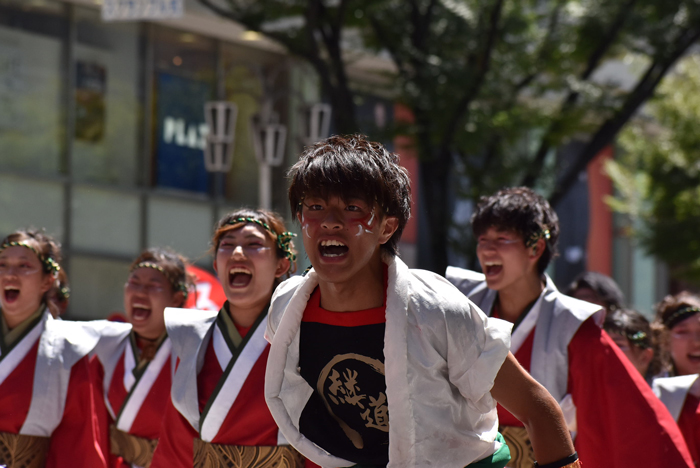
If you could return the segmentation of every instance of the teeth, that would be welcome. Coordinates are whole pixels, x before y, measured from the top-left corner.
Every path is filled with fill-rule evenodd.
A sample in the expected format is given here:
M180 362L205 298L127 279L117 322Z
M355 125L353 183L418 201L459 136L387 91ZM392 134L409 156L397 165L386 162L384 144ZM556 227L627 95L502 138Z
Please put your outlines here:
M234 267L229 270L229 274L232 275L238 273L242 273L250 275L252 275L252 273L248 269L241 267Z
M503 264L500 262L494 262L496 261L488 262L488 261L483 263L485 264L483 265L488 266L500 266Z
M19 290L19 288L12 286L5 286L4 290L8 291L9 290Z
M150 310L150 307L146 306L148 305L138 304L133 304L133 306L132 307L136 309L137 308L139 309Z
M325 240L321 242L321 246L325 246L323 247L330 246L344 246L346 245L341 242L336 240Z

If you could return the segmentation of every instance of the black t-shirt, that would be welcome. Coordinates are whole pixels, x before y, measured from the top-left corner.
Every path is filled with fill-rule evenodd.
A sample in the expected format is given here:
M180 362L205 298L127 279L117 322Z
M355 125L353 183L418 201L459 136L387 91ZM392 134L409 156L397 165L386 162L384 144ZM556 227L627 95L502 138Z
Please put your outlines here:
M333 455L358 463L384 466L388 465L389 420L384 367L384 355L385 307L353 312L330 312L320 308L320 292L317 287L308 302L301 325L299 366L301 375L314 390L300 417L300 433Z

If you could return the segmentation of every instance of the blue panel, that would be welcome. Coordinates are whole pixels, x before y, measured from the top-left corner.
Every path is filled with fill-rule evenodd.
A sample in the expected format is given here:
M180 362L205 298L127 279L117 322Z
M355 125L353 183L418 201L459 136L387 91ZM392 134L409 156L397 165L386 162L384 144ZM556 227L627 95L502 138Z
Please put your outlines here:
M203 152L206 129L204 114L204 103L211 99L212 88L209 83L185 78L165 73L159 73L157 77L157 124L156 153L157 157L156 182L157 186L207 193L209 189L209 177L204 165Z

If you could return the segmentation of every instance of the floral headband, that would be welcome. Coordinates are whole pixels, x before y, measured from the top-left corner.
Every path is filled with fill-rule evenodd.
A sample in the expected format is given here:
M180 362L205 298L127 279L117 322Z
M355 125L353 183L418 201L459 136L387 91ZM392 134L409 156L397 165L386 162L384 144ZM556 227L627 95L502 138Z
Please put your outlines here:
M9 241L0 245L0 252L6 249L6 248L20 246L29 249L34 252L42 264L45 272L50 273L53 277L57 277L61 268L57 261L51 257L46 257L39 252L36 248L27 241Z
M663 324L669 329L673 328L677 324L689 317L695 314L700 313L700 308L693 306L685 306L680 308L676 311L663 320Z
M174 279L170 277L162 267L156 263L148 261L144 261L135 265L131 268L130 272L140 268L150 268L158 271L164 275L170 282L175 290L183 292L186 300L189 292L186 283Z
M541 230L532 234L529 238L526 243L526 247L531 247L535 245L539 239L544 238L545 240L549 240L551 236L550 230L546 225Z
M297 234L290 232L283 232L278 234L266 223L260 220L250 217L239 217L229 221L225 224L234 225L241 223L255 223L272 234L276 241L276 245L284 254L286 258L293 262L296 260L296 256L292 250L291 241Z

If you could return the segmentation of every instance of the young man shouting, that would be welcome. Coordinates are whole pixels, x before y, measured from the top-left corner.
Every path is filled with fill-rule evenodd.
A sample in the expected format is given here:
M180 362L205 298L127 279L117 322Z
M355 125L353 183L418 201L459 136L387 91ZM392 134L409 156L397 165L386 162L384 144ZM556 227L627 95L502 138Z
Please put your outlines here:
M687 467L692 465L686 446L676 425L639 373L600 327L604 313L602 307L562 295L544 272L556 252L559 229L557 216L545 199L528 188L510 188L481 199L472 218L472 227L477 240L477 256L485 274L451 267L447 269L447 278L488 315L514 323L510 349L521 365L559 401L571 432L576 434L576 447L584 466L614 468L659 467ZM498 409L502 431L513 453L517 454L510 467L532 467L531 437L515 415L504 405Z
M398 165L398 157L379 144L354 136L332 137L307 149L291 170L289 196L292 209L302 227L302 239L313 268L306 276L292 278L278 287L271 304L266 337L272 342L266 375L266 398L272 414L287 440L305 456L324 467L504 467L510 458L497 426L496 400L516 415L528 429L537 460L548 467L580 466L557 402L519 366L509 351L510 324L487 317L442 277L426 271L410 270L397 256L397 245L410 214L410 188L406 171Z

